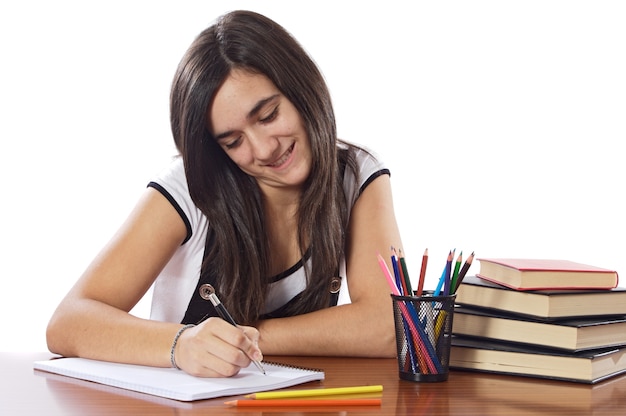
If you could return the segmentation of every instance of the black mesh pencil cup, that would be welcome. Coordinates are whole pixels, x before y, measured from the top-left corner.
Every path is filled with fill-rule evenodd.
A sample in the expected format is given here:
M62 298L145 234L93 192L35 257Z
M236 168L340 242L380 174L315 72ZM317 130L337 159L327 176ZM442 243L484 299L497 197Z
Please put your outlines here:
M401 296L391 295L393 304L399 372L399 377L404 380L422 382L439 382L448 380L454 304L456 295L442 296L434 296L427 292L424 296Z

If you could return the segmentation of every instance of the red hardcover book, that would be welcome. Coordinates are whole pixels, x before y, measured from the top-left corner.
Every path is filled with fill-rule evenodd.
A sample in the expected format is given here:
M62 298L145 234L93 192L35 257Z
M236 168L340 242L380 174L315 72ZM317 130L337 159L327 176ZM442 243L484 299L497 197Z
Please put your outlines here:
M545 290L568 289L611 289L618 286L618 273L613 270L566 260L542 259L496 258L479 258L480 266L479 277L508 287L517 290Z

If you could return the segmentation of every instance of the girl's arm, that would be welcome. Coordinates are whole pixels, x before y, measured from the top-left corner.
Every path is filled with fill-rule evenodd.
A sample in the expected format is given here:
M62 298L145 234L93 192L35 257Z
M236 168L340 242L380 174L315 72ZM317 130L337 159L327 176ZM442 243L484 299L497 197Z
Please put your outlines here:
M47 340L50 351L65 356L76 356L101 360L165 367L172 366L170 352L174 337L182 325L138 318L128 313L147 291L186 236L186 228L180 216L168 201L156 190L149 187L129 217L108 244L98 255L58 306L47 327ZM253 343L259 334L252 328L244 328L245 332L215 318L183 332L178 341L175 353L176 363L188 372L200 375L214 376L235 374L240 368L249 365L250 359L242 350L252 356L259 350ZM206 349L211 349L212 354L206 354ZM187 347L181 352L183 344Z
M390 246L401 247L400 235L395 217L389 175L381 175L368 185L353 207L350 219L346 257L348 287L352 303L292 317L260 321L258 328L261 334L260 345L265 354L278 355L306 355L392 357L396 355L394 322L390 290L377 261L377 252L387 258L391 270Z

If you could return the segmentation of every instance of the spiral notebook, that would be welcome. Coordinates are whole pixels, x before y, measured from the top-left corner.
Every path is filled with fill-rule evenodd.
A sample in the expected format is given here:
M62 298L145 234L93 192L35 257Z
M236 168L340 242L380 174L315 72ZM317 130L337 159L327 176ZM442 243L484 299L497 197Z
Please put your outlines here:
M134 391L181 401L192 401L234 395L239 395L288 387L312 381L324 380L325 373L321 370L304 368L269 362L262 362L267 375L262 374L253 364L242 370L235 376L227 378L205 378L195 377L174 368L162 368L115 363L78 358L59 358L50 360L34 362L34 369Z

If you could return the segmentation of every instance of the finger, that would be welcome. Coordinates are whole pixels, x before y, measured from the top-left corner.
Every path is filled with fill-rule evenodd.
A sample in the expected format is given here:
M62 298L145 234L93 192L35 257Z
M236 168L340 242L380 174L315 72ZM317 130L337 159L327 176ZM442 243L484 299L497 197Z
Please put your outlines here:
M259 332L256 328L245 326L240 327L244 333L251 343L249 348L245 351L249 358L256 361L263 361L263 356L262 352L260 349L258 344L260 336Z
M233 326L220 319L215 318L184 332L178 344L177 362L181 368L192 375L206 377L228 377L237 374L241 368L247 367L250 363L250 357L242 349L241 345L246 345L246 340L249 344L250 341L241 329Z
M233 326L220 319L215 318L215 322L210 322L208 330L218 339L222 340L227 344L216 345L214 349L210 349L211 352L229 363L243 367L249 366L251 360L258 361L262 361L263 355L258 345L260 334L256 328L248 326ZM229 346L237 347L237 350L230 349ZM241 357L240 351L246 357Z
M229 356L232 363L244 366L249 365L251 360L262 360L263 356L258 346L258 332L256 329L249 327L231 326L230 330L226 330L220 333L219 337L227 343L236 348L245 358L245 363L240 360L240 354Z

